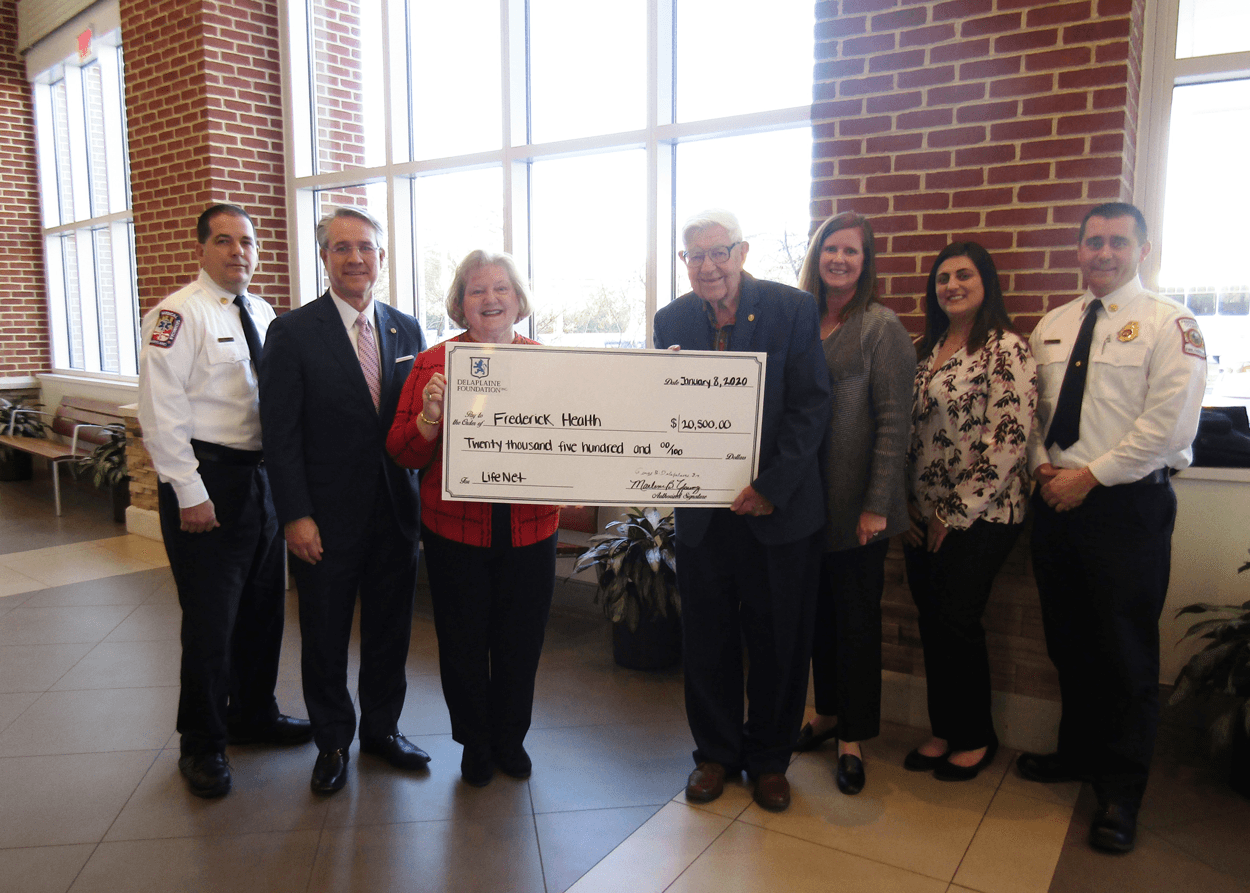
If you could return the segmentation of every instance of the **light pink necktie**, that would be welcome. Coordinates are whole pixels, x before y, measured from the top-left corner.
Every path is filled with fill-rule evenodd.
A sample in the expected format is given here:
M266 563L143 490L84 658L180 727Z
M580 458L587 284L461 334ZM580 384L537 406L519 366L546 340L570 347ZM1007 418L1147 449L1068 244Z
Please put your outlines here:
M360 313L356 321L358 333L358 356L376 411L380 405L380 385L378 353L371 327L364 313Z

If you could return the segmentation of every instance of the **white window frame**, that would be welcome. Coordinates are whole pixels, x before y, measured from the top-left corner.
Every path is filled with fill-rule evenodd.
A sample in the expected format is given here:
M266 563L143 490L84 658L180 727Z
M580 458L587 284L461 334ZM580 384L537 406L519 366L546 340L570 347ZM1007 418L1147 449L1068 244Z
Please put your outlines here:
M1177 86L1250 78L1250 51L1176 59L1176 47L1181 0L1148 0L1144 33L1148 37L1144 52L1136 162L1134 200L1144 213L1153 233L1158 234L1162 232L1173 89ZM1144 282L1152 287L1156 286L1163 251L1156 250L1148 254L1142 265L1141 274Z
M503 148L445 159L396 162L396 140L407 140L406 129L393 127L393 121L407 121L404 59L393 59L389 40L384 40L382 65L386 120L383 137L387 163L377 167L313 174L310 155L312 121L311 77L301 63L301 48L310 46L305 0L285 0L279 4L284 90L284 109L289 247L293 306L317 298L323 285L313 230L315 223L314 191L386 182L388 255L397 259L399 243L413 244L414 257L420 257L420 244L414 244L408 204L398 185L424 173L444 173L486 166L501 167L504 250L515 256L523 276L529 277L531 261L528 227L529 165L538 160L635 148L646 149L647 221L645 275L646 343L652 343L652 320L658 307L677 296L674 148L678 143L811 126L811 104L691 122L674 122L673 115L675 0L647 0L647 105L645 126L639 130L535 144L513 139L526 131L525 0L500 0ZM421 300L416 272L388 262L389 290L402 310L417 314ZM403 34L402 0L382 0L384 34Z
M133 221L129 198L129 162L125 128L124 77L120 43L120 26L116 4L105 3L92 8L90 22L78 16L36 45L27 56L27 71L32 91L42 215L51 371L72 376L131 382L137 381L139 319L137 283L134 267ZM103 214L91 208L89 161L82 95L82 70L92 64L100 65L108 207ZM103 370L98 291L99 271L96 261L95 238L106 232L111 242L111 280L114 285L118 353L116 370ZM55 141L49 149L47 136L53 133L52 85L64 79L69 108L71 212L63 217ZM83 329L81 358L72 358L61 240L74 240L78 259L78 300ZM94 31L89 56L78 58L77 34L90 25Z

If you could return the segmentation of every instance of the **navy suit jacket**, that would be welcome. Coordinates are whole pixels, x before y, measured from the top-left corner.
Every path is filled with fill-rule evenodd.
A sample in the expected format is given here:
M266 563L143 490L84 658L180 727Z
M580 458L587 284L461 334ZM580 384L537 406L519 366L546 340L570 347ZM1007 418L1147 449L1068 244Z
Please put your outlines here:
M388 499L400 531L415 543L419 533L419 495L416 472L395 465L384 447L401 392L416 355L425 349L424 335L416 318L374 301L381 371L380 409L375 410L357 355L329 291L312 303L282 315L270 325L263 351L260 378L260 408L264 454L279 520L284 524L309 515L316 521L325 548L340 546L366 530L379 498Z
M819 531L825 520L825 496L821 470L822 443L828 428L832 406L828 369L820 340L819 317L814 297L805 292L777 283L742 275L739 302L729 350L767 353L759 473L751 486L773 504L776 511L764 517L744 516L757 540L769 545L793 542ZM675 344L689 350L714 350L715 331L708 317L705 301L690 292L659 311L654 320L655 346L663 349ZM716 509L680 508L676 509L676 535L684 544L698 546Z

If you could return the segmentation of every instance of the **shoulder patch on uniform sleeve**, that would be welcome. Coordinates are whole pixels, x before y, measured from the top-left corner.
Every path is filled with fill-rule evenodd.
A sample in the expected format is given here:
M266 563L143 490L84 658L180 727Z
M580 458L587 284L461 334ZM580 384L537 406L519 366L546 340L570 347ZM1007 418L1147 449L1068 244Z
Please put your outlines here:
M182 317L179 313L166 309L161 309L149 342L153 346L163 348L172 347L182 324Z
M1182 338L1182 352L1188 355L1205 360L1206 356L1205 343L1199 326L1194 318L1181 318L1176 321L1180 329Z

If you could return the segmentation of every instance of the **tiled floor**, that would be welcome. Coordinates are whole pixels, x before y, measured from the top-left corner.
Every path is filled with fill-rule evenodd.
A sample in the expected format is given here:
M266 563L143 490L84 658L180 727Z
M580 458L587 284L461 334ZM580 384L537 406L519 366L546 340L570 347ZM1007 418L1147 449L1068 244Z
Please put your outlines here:
M64 517L53 517L49 481L0 485L0 891L426 891L769 891L786 889L912 891L1250 891L1250 803L1225 789L1187 726L1165 727L1136 853L1116 858L1094 854L1083 842L1093 798L1077 785L1044 787L1019 779L1007 752L972 784L949 784L902 770L901 758L923 733L892 725L867 750L868 788L857 798L842 797L832 785L832 751L799 756L791 767L794 803L784 814L765 813L752 803L745 783L734 784L714 803L694 808L681 795L691 747L683 713L680 674L628 672L612 664L607 626L587 611L554 613L541 666L529 748L536 770L527 783L500 777L481 790L462 785L437 675L437 646L428 612L415 621L402 729L434 756L429 774L405 775L354 751L348 787L327 800L307 790L315 749L231 748L236 789L221 801L201 801L188 794L177 772L173 720L177 694L179 611L162 550L109 522L107 502L77 485L66 486ZM290 603L278 698L288 712L303 715L298 669L298 629Z

